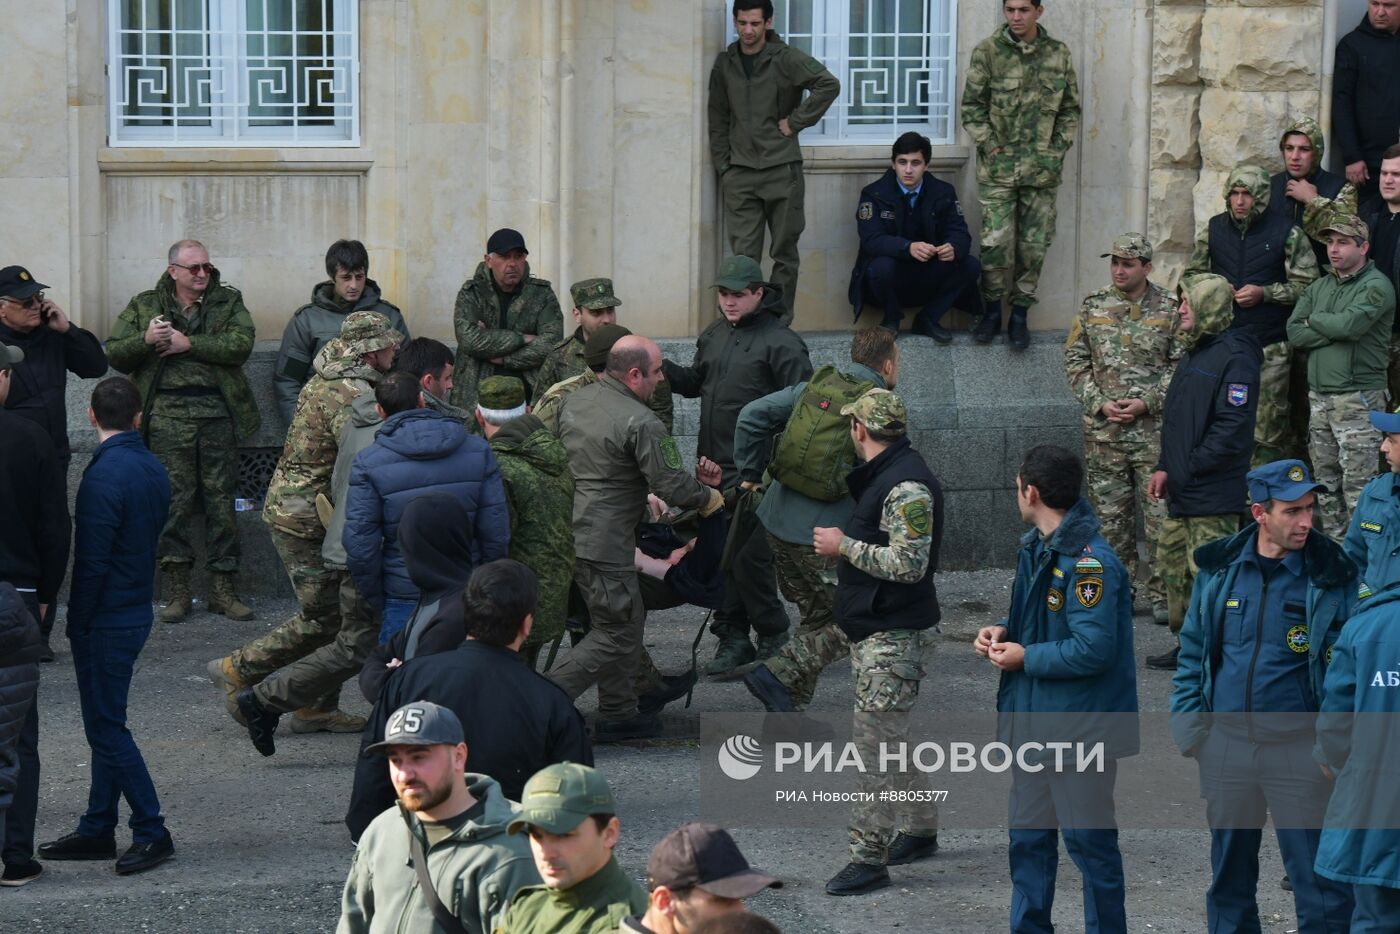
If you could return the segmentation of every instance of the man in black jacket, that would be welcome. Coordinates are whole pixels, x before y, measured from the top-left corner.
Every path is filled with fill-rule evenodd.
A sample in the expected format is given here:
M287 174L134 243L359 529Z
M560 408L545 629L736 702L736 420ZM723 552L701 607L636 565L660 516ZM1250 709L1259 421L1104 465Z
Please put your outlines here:
M1357 187L1362 201L1376 192L1378 171L1383 150L1396 142L1400 131L1400 34L1400 0L1370 0L1367 15L1356 28L1339 41L1336 51L1333 82L1332 117L1337 144L1341 150L1347 180Z
M892 146L891 166L880 179L862 189L856 215L861 248L851 275L849 295L857 319L867 298L883 310L882 326L898 332L905 305L917 305L922 308L910 328L943 344L951 343L952 335L939 321L967 287L979 281L982 265L970 255L971 237L953 187L926 172L931 156L931 142L913 131L901 135Z
M1390 145L1383 153L1378 173L1379 191L1361 204L1359 214L1371 233L1369 257L1387 277L1400 295L1400 143ZM1400 402L1400 319L1394 323L1390 343L1390 355L1388 383L1392 403Z
M1149 484L1148 495L1155 499L1166 498L1168 513L1159 538L1157 559L1167 592L1169 624L1173 635L1181 631L1195 578L1194 550L1202 544L1235 533L1245 505L1263 350L1253 330L1230 327L1234 291L1226 279L1212 274L1189 278L1183 288L1179 339L1190 349L1178 365L1167 392L1162 418L1161 458ZM1179 647L1146 660L1147 667L1160 670L1175 670Z
M11 387L14 366L25 358L20 349L0 343L0 517L4 517L0 537L0 580L15 587L31 616L38 619L55 603L68 561L71 525L66 505L66 481L47 433L32 422L3 408ZM39 783L38 724L37 704L31 704L18 734L19 777L12 801L4 815L4 844L0 852L7 884L21 884L43 871L33 857Z
M581 715L563 690L525 664L517 652L530 632L539 588L533 572L517 561L502 559L477 567L464 594L466 640L454 650L412 658L389 677L365 727L346 824L356 841L371 821L394 802L395 793L381 759L363 750L382 740L388 716L404 704L416 700L430 701L451 710L462 721L474 768L497 779L506 798L519 802L526 781L539 769L557 762L593 763L592 747Z
M4 818L14 799L20 780L21 766L18 754L18 745L30 714L39 683L38 661L43 645L38 624L21 597L11 584L0 582L0 819ZM6 862L0 877L0 886L15 887L31 882L42 873L42 865L25 855L24 861Z

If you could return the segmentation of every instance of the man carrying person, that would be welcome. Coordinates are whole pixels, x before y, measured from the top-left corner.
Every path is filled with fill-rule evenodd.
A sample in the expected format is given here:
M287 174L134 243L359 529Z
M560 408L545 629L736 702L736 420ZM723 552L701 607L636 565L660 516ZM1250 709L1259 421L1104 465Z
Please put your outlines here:
M310 302L293 313L284 330L273 373L273 390L277 408L285 423L290 425L294 417L301 388L315 373L314 366L320 348L340 335L346 318L357 311L374 311L384 316L403 341L409 340L409 332L399 308L383 298L377 283L367 277L370 256L361 241L341 239L333 243L326 253L325 266L328 279L313 287Z
M527 843L505 831L519 811L491 776L466 771L469 751L461 721L451 710L428 701L414 701L396 710L388 719L382 741L366 747L365 754L385 759L399 805L380 814L360 838L343 894L337 934L369 934L382 931L491 932L517 890L540 881Z
M1332 121L1338 147L1341 151L1347 181L1356 186L1363 201L1375 193L1381 154L1386 148L1395 144L1400 123L1400 0L1369 0L1367 14L1356 28L1341 38L1336 49L1332 93Z
M457 296L454 311L454 328L457 341L456 360L451 403L466 412L474 411L478 381L492 375L514 375L523 380L532 399L549 387L537 384L536 373L550 351L562 338L563 322L558 300L548 281L531 276L526 245L521 233L504 227L489 236L485 254L472 279L464 283Z
M172 505L159 550L166 603L158 615L163 622L179 623L191 610L190 572L195 557L189 531L201 503L204 516L205 564L213 576L207 610L239 621L253 619L253 611L239 600L235 588L240 552L234 506L239 468L237 440L250 438L262 424L243 365L253 349L255 329L239 290L223 283L204 246L196 240L181 240L170 246L167 268L155 287L132 298L115 323L105 349L112 367L131 376L144 397L142 432L151 451L160 459L171 479Z

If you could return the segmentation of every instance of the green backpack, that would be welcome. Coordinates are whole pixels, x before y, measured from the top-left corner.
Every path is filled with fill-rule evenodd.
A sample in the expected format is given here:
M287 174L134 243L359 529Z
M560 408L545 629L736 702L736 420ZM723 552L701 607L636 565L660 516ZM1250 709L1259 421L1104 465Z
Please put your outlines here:
M855 450L850 435L850 418L839 413L842 407L854 401L875 385L872 381L857 379L842 372L831 364L817 369L799 397L769 466L769 474L788 488L818 501L833 502L849 496L845 478L856 464Z

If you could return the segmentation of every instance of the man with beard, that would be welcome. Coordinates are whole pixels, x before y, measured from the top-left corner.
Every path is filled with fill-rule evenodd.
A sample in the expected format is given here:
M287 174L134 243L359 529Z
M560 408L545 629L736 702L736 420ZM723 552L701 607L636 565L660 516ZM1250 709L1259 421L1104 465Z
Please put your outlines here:
M405 929L426 932L490 932L517 889L539 882L527 843L504 830L519 811L491 777L465 772L469 752L461 723L452 710L421 700L399 708L388 720L383 740L365 751L385 756L399 804L376 817L359 842L343 895L338 934L357 934Z

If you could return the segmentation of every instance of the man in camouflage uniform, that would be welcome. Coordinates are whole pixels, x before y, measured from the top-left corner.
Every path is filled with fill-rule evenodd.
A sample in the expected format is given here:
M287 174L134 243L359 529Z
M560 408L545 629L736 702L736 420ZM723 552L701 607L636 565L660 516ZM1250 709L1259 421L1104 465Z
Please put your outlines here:
M613 323L601 326L590 335L584 345L581 353L584 369L578 374L561 380L548 387L538 399L531 412L553 433L559 435L559 416L564 400L574 391L598 382L604 370L608 354L617 340L632 333L627 328ZM672 430L674 414L672 392L668 384L661 382L650 399L644 400L647 406L660 420L668 433Z
M1184 275L1211 273L1226 278L1234 291L1234 317L1231 327L1251 330L1263 347L1264 357L1260 376L1252 462L1254 466L1303 455L1303 439L1295 432L1290 402L1290 389L1293 351L1286 334L1288 315L1305 288L1320 274L1308 235L1283 212L1269 212L1271 177L1261 167L1241 163L1228 175L1223 190L1227 210L1211 218L1199 233Z
M1369 229L1358 216L1337 214L1321 230L1327 241L1330 264L1325 275L1306 288L1288 321L1288 338L1294 347L1308 351L1309 451L1317 481L1328 489L1318 500L1325 533L1341 542L1364 487L1376 473L1378 433L1370 421L1370 411L1386 412L1389 342L1396 305L1395 292L1387 276L1369 259Z
M1037 24L1043 11L1040 0L1003 0L1005 23L973 49L961 105L961 122L978 149L977 174L982 215L981 260L986 311L973 332L978 343L989 343L1000 329L1003 297L1010 293L1011 314L1008 326L1008 343L1018 350L1029 346L1027 314L1034 303L1040 272L1055 229L1055 201L1064 159L1080 122L1080 106L1076 75L1068 48Z
M583 358L584 348L589 338L602 326L616 324L616 309L622 304L614 293L611 278L591 278L572 284L570 291L574 305L572 314L577 328L572 334L553 347L536 375L537 386L536 399L558 382L581 374L587 367Z
M1100 521L1102 535L1125 561L1131 581L1138 581L1138 551L1135 540L1138 513L1144 521L1150 575L1147 586L1155 621L1164 624L1168 621L1166 596L1156 562L1156 545L1165 504L1147 497L1147 487L1160 455L1160 435L1157 421L1173 371L1183 349L1173 340L1179 321L1175 298L1147 278L1152 270L1153 245L1141 233L1127 233L1117 238L1105 257L1109 258L1113 285L1087 296L1072 325L1065 349L1065 367L1070 386L1081 405L1089 496Z
M542 647L553 643L564 631L575 558L572 519L574 488L567 450L537 417L527 413L524 386L517 378L498 376L481 381L475 418L496 457L505 490L510 517L509 557L531 567L539 582L539 597L533 627L520 651L533 668Z
M847 479L856 507L846 528L814 527L812 544L817 555L838 559L837 622L848 639L855 681L853 740L864 763L879 764L881 743L889 747L909 740L908 715L916 703L940 616L934 581L944 521L941 487L907 437L908 414L903 400L891 391L874 388L840 410L852 419L852 436L860 464ZM914 769L885 772L874 765L858 775L857 786L870 800L857 799L848 831L851 862L828 882L826 892L832 895L860 895L890 885L887 865L908 863L932 855L937 849L937 807L917 800L929 794L926 774ZM792 710L790 696L776 681L756 685L746 679L746 686L771 710Z
M341 432L351 415L350 401L373 386L391 366L402 336L378 312L360 311L346 317L340 336L321 348L314 363L315 375L302 389L283 451L270 483L262 515L298 598L299 611L277 629L208 664L209 676L224 690L226 709L238 719L237 691L254 686L260 703L274 710L297 712L290 725L296 733L323 729L344 733L362 728L363 720L337 711L340 681L354 672L346 672L338 679L306 678L321 694L310 694L302 685L278 680L275 693L261 683L271 675L334 640L342 627L340 591L344 573L327 567L321 554L326 531L317 512L317 494L329 496ZM374 631L364 633L366 655L374 643Z
M1357 212L1357 190L1351 183L1321 167L1325 150L1325 136L1316 120L1306 116L1294 121L1280 136L1279 147L1284 163L1284 170L1271 176L1269 211L1284 214L1308 235L1320 269L1325 269L1329 263L1322 227L1336 211L1349 216Z
M205 563L213 578L207 609L236 620L251 620L253 612L239 600L235 588L240 552L234 508L239 469L237 442L253 435L262 424L243 366L254 345L254 326L238 290L223 283L204 246L195 240L180 240L169 249L167 269L153 289L134 296L116 321L106 348L112 368L129 375L143 395L146 442L170 475L172 494L170 512L158 546L159 562L166 575L166 604L158 614L163 622L179 622L191 611L190 572L194 557L189 530L201 502L205 520Z
M468 412L475 410L478 381L492 375L512 375L521 378L531 399L549 387L536 384L537 371L555 345L562 339L562 317L558 300L549 282L529 275L528 252L521 234L507 227L494 232L488 240L485 255L472 278L463 284L456 298L454 320L457 348L451 403Z
M657 713L639 713L634 677L641 653L645 610L634 562L638 528L650 491L675 507L697 509L707 517L723 507L718 466L703 459L697 469L705 484L684 472L678 445L644 404L663 377L660 347L646 339L632 334L616 341L609 355L605 373L599 381L570 393L560 414L560 437L568 453L575 486L572 521L576 559L575 579L590 609L591 630L549 675L575 699L596 682L599 695L595 742L608 742L656 735L661 728Z

